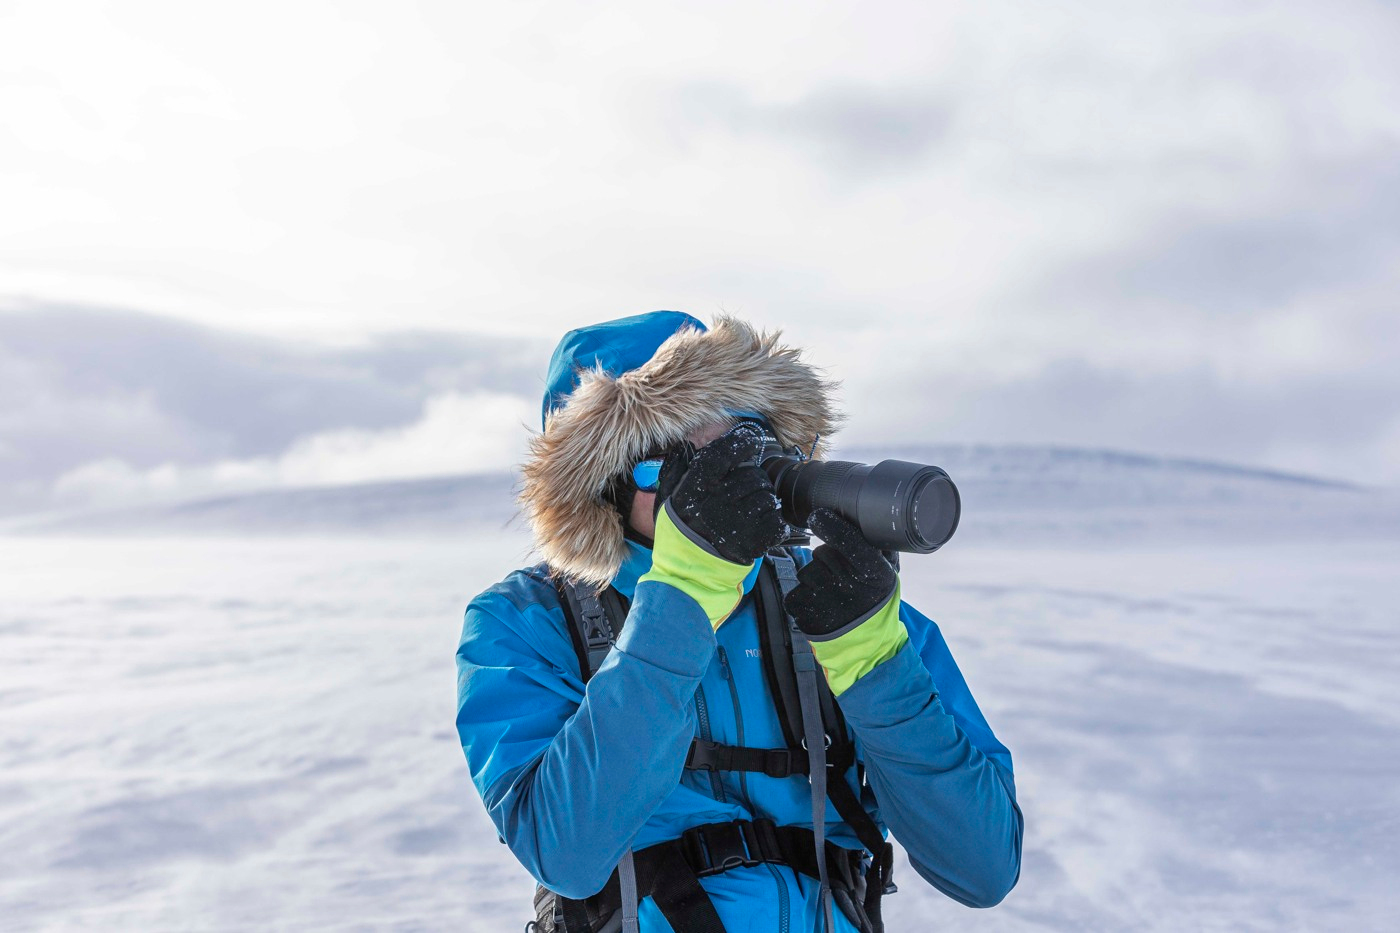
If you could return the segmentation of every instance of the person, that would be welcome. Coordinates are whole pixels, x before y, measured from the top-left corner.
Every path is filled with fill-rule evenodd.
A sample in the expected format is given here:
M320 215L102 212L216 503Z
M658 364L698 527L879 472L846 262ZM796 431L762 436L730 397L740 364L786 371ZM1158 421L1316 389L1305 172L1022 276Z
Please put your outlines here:
M900 600L896 566L833 511L816 511L808 524L823 543L813 550L780 546L790 538L775 493L757 460L761 433L816 456L835 428L834 387L793 348L733 317L719 317L712 328L681 312L659 311L577 329L564 336L550 363L539 432L522 469L521 504L544 562L512 573L470 601L458 650L457 728L472 777L501 839L540 885L533 930L741 931L880 931L879 895L891 889L887 831L903 844L913 869L933 887L963 904L981 908L999 903L1019 878L1023 818L1016 802L1011 755L985 722L936 624ZM605 657L594 671L572 628L579 610L570 592L613 608ZM812 658L826 706L813 714L801 658ZM764 601L789 558L783 602Z

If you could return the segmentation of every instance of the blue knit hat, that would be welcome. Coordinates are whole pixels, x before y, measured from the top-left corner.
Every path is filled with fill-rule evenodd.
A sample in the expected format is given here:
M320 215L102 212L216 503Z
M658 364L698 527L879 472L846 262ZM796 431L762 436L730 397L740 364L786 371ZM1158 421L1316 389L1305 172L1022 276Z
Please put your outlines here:
M563 406L579 384L579 372L600 367L610 376L615 377L639 367L650 360L662 343L677 332L688 327L704 333L708 329L701 321L683 312L659 310L580 328L568 332L556 347L550 363L542 406L542 429L550 413Z

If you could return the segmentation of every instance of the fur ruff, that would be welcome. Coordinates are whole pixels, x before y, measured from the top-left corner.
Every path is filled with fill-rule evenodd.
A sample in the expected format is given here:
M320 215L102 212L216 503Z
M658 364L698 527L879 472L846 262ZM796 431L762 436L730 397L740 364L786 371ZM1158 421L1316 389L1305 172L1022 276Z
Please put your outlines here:
M582 373L579 385L563 407L550 413L543 432L530 439L529 458L523 466L520 502L540 552L555 573L603 588L618 572L626 553L621 517L603 497L607 484L652 449L681 442L692 429L729 418L725 410L752 410L765 414L781 444L808 450L819 440L826 441L841 420L833 406L834 384L800 359L800 351L778 343L779 332L760 332L736 318L720 317L709 332L687 327L668 338L645 365L613 378L599 368Z

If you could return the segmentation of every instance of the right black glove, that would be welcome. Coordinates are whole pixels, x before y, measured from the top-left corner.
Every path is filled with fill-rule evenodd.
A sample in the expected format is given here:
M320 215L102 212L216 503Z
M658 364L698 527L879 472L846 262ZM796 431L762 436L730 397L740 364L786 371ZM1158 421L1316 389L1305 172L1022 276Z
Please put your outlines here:
M789 531L782 518L774 487L758 462L765 442L762 430L749 423L741 423L697 452L688 443L668 453L660 472L656 497L657 510L668 504L672 519L694 540L724 560L748 565L784 539Z
M797 572L798 585L785 596L785 607L802 631L813 638L830 639L866 620L896 593L898 577L895 569L884 554L864 538L859 528L830 509L822 508L812 512L808 526L824 543L812 551L812 559Z

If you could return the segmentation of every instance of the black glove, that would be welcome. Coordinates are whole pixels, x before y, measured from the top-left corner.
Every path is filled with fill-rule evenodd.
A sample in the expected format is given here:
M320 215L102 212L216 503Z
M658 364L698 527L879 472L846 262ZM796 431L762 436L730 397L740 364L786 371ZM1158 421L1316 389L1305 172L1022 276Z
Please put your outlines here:
M774 486L758 464L764 441L761 429L742 422L697 452L688 443L668 454L660 471L656 500L658 510L668 502L672 518L721 558L732 563L748 564L782 541L789 531L781 516Z
M809 527L824 543L813 551L812 560L797 572L798 585L785 597L785 608L806 635L819 639L833 638L865 620L893 596L897 583L897 573L880 549L869 543L855 526L830 509L817 509L810 516Z

